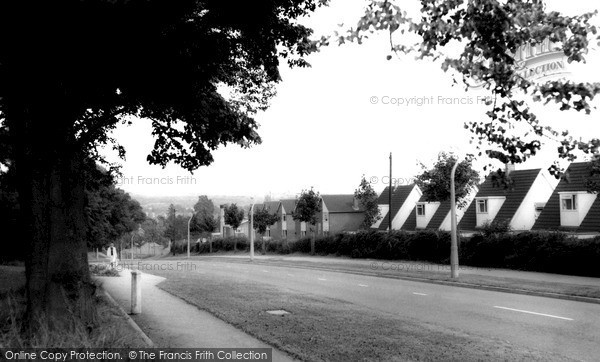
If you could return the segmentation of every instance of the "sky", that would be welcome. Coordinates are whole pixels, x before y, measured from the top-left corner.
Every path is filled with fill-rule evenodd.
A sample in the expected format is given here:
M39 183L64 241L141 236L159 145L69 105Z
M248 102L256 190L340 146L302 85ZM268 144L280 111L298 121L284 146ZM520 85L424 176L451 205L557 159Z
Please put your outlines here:
M268 110L256 116L263 143L244 150L237 146L226 146L214 152L214 163L191 174L175 165L164 167L148 165L146 158L153 145L150 121L137 119L131 126L118 127L114 136L127 150L126 161L121 161L123 177L117 181L121 188L135 195L180 196L191 195L242 195L260 198L269 193L274 198L297 195L302 189L313 187L322 194L353 193L364 174L378 193L385 187L389 170L389 153L393 154L393 176L399 184L407 184L420 170L419 162L432 166L440 151L450 151L463 155L475 149L469 143L471 134L463 126L465 122L484 119L487 108L480 99L488 95L483 89L465 92L463 87L452 87L452 77L441 70L439 64L414 60L412 56L394 57L388 61L389 41L384 33L360 45L329 46L307 58L312 67L289 69L283 61L281 67L282 82L277 86L277 94ZM319 10L301 22L315 29L315 36L330 34L342 23L349 26L357 22L367 2L360 0L333 0L330 6ZM573 111L560 113L553 105L532 108L545 123L583 137L600 137L600 109L587 116ZM569 78L578 81L600 82L600 51L595 43L587 57L587 64L568 64ZM573 0L568 2L547 0L548 8L572 15L600 7L595 0ZM516 169L548 167L556 157L555 146L549 145L544 151ZM475 166L480 168L490 160L483 158ZM110 160L117 161L113 153L105 151ZM417 9L418 1L413 1L411 10ZM597 98L593 104L600 106Z

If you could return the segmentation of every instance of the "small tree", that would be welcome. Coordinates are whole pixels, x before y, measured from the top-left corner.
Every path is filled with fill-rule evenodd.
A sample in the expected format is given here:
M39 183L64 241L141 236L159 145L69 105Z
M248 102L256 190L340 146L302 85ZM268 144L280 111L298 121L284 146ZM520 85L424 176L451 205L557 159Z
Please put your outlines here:
M307 223L312 226L313 231L311 242L311 255L315 255L315 242L316 232L315 228L317 221L316 215L321 211L321 198L318 192L315 192L312 187L310 190L303 190L297 200L295 209L292 215L294 220L296 220Z
M195 215L192 221L192 230L196 232L203 233L210 233L214 231L217 227L217 221L214 214L214 203L205 195L203 195L198 198L198 202L194 205Z
M423 172L415 177L415 182L422 191L426 201L433 201L442 202L450 199L450 176L452 168L457 160L456 156L445 152L441 152L432 168L428 169L425 165L421 163ZM467 204L466 198L471 191L479 182L479 173L472 169L471 159L469 157L461 162L457 167L455 175L456 201L459 208L464 208Z
M377 201L378 195L363 175L358 189L356 189L354 194L364 209L365 217L364 215L364 220L361 226L365 229L369 229L373 224L382 218Z
M274 224L278 221L278 217L276 214L272 214L266 209L262 209L254 214L254 229L261 235L262 253L263 255L266 254L265 246L264 235L268 227L272 226Z
M234 203L226 207L224 211L224 219L225 223L231 226L234 231L240 226L243 220L244 216L244 209L240 208ZM237 251L237 238L234 238L234 251Z

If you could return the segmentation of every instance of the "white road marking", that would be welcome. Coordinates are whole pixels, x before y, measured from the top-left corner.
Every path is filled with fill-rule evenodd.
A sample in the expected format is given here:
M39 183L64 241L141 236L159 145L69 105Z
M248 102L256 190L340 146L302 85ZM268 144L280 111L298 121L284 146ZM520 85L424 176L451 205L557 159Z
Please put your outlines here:
M268 270L262 270L262 272L268 273Z
M294 276L291 274L286 274L289 276Z
M318 280L322 281L326 281L328 279L322 278L318 278Z
M423 293L414 292L411 294L423 296L427 296L427 294Z
M358 284L358 286L363 287L368 287L368 285L364 284Z
M565 317L558 316L547 314L529 311L499 306L494 306L494 308L502 309L507 310L525 313L536 315L544 316L554 318L572 321L573 319Z

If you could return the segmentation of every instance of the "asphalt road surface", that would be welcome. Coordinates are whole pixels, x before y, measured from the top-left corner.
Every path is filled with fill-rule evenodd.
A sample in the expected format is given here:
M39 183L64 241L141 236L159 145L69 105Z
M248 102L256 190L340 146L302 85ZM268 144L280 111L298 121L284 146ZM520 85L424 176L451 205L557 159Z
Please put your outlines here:
M410 319L485 337L502 339L516 346L525 346L553 352L566 357L587 361L600 361L600 305L588 303L433 284L336 272L210 259L191 261L171 261L163 260L147 261L151 264L194 263L193 267L188 266L186 273L197 274L200 279L204 273L234 280L248 280L278 287L342 300L366 307L372 310L398 314Z

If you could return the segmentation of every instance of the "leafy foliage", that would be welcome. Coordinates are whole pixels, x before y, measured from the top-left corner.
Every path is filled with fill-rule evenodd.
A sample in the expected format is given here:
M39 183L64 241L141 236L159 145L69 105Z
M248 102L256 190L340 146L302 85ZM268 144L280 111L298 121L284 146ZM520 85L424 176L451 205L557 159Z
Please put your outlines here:
M149 243L155 243L164 246L168 246L168 238L165 237L165 226L161 220L157 220L150 218L148 218L142 223L141 228L144 232L143 237L144 242Z
M269 227L276 223L279 219L277 214L271 214L268 210L263 208L258 211L254 213L253 227L260 235L264 235L268 227Z
M480 233L485 237L489 237L495 235L499 235L506 234L512 231L512 228L510 224L510 219L498 220L494 220L485 222L480 229Z
M450 199L451 193L451 189L450 178L452 169L457 160L456 156L445 152L441 152L432 168L428 169L425 165L421 163L422 173L415 177L415 182L422 191L427 202L442 202ZM455 196L458 207L463 208L466 206L466 198L479 183L479 173L472 168L471 157L460 161L455 172L455 187L456 191Z
M133 231L138 229L139 226L146 218L139 203L122 190L115 187L112 176L104 170L89 166L90 178L94 178L94 182L88 181L87 196L88 201L86 209L86 213L88 229L88 247L106 247L109 243L114 242L122 236Z
M382 218L377 201L378 197L377 193L375 191L371 185L366 179L364 175L363 175L358 189L356 189L354 194L364 208L364 220L361 226L364 229L368 229L376 222Z
M217 221L214 215L215 209L213 202L205 195L199 196L197 203L194 206L195 213L194 217L192 221L192 230L196 232L213 232L218 226Z
M169 239L173 242L177 240L185 239L187 236L187 226L188 220L185 216L181 215L177 215L175 205L171 204L168 209L167 216L165 223L165 227L164 236Z
M233 203L224 208L224 220L226 224L230 226L235 230L237 230L241 224L244 218L244 209L240 208L234 203Z
M567 16L555 11L546 11L543 0L479 0L473 1L451 0L422 0L419 18L413 19L398 5L399 1L374 1L370 2L356 26L332 37L324 37L316 42L320 45L326 45L333 41L339 44L355 41L360 43L372 33L386 30L390 37L390 50L397 54L415 54L417 59L429 59L439 62L442 70L451 72L455 84L463 84L467 90L475 84L482 84L490 94L489 110L486 121L476 120L466 122L465 127L473 133L472 140L477 146L480 155L485 154L504 163L522 163L540 150L545 139L557 142L558 157L572 161L580 154L598 155L600 139L579 140L569 136L568 131L560 131L544 125L530 109L531 102L554 103L561 110L573 110L591 113L590 101L600 92L600 82L587 82L577 83L566 80L550 81L538 84L522 75L519 62L513 56L520 47L528 44L535 45L549 40L563 50L568 62L583 62L590 41L598 41L597 28L590 22L597 12L583 14L576 16ZM558 177L563 171L556 162L548 168L551 173ZM416 36L418 40L410 45L401 42L415 38L407 34ZM456 45L461 51L456 55Z
M296 207L292 215L294 220L296 220L314 225L317 223L317 215L321 210L321 199L319 193L315 192L313 188L309 190L303 190L299 196L296 201Z

